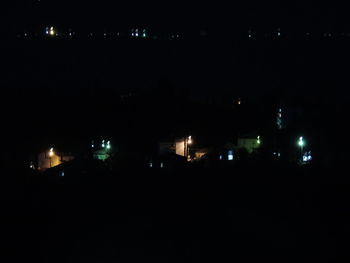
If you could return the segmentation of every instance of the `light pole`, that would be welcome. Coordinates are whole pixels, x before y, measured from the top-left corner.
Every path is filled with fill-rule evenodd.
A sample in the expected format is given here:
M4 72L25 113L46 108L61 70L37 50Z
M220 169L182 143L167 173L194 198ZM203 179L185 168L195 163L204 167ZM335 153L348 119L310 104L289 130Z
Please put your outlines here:
M50 162L50 168L52 168L52 158L54 154L53 149L52 147L49 152Z
M186 140L186 154L187 160L189 157L189 145L193 144L192 143L192 136L188 136L188 138Z
M298 145L300 146L301 152L301 161L303 157L303 150L305 143L305 142L302 136L300 137L299 138Z

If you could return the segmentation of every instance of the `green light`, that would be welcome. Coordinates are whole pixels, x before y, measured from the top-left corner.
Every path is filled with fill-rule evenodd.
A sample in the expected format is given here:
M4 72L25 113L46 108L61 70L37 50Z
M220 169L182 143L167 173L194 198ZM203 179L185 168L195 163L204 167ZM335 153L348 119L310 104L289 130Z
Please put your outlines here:
M258 136L257 139L257 144L261 144L260 136Z
M299 146L302 147L306 144L305 143L302 136L301 138L300 136L298 143Z

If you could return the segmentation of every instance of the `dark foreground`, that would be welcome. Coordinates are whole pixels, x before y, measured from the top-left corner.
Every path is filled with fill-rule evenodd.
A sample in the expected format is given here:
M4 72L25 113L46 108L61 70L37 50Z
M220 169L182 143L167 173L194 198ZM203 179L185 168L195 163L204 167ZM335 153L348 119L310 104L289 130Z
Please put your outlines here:
M269 260L266 262L295 262L304 259L317 262L337 262L349 259L347 249L349 244L348 235L350 228L350 185L336 180L330 180L318 169L265 169L208 170L164 171L136 170L115 175L93 176L77 180L54 180L44 177L37 177L24 173L2 184L1 236L4 242L2 256L5 262L193 262L255 262Z

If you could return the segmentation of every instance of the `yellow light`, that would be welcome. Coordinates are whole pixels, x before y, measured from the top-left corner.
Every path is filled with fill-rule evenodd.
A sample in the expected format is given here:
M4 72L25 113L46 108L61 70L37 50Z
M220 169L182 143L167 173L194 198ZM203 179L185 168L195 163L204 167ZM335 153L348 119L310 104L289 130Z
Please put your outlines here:
M190 135L188 139L188 144L192 144L192 137Z
M51 148L49 154L50 158L51 157L54 155L53 148Z
M51 36L55 36L55 31L53 27L51 27L49 31L49 33Z

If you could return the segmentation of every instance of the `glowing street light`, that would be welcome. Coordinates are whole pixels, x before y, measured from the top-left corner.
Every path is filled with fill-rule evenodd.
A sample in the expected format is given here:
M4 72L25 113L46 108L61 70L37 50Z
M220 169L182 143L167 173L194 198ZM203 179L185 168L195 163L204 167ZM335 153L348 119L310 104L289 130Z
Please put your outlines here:
M50 168L52 168L52 158L54 154L54 150L52 147L49 152L50 162Z
M303 148L305 144L304 138L301 136L300 138L299 136L298 145L300 146L301 150L301 156L303 156Z
M188 139L188 144L192 144L192 136L189 136Z
M108 141L107 144L106 148L109 150L111 148L110 141Z
M50 27L49 31L49 35L51 36L55 36L56 34L54 27Z
M303 137L299 137L298 145L301 147L303 147L305 144Z
M102 148L105 148L105 140L102 140Z
M257 138L257 144L259 144L260 146L261 142L260 137L259 135Z
M187 136L189 137L185 139L185 148L186 152L185 155L189 160L189 145L191 145L193 143L192 136Z

